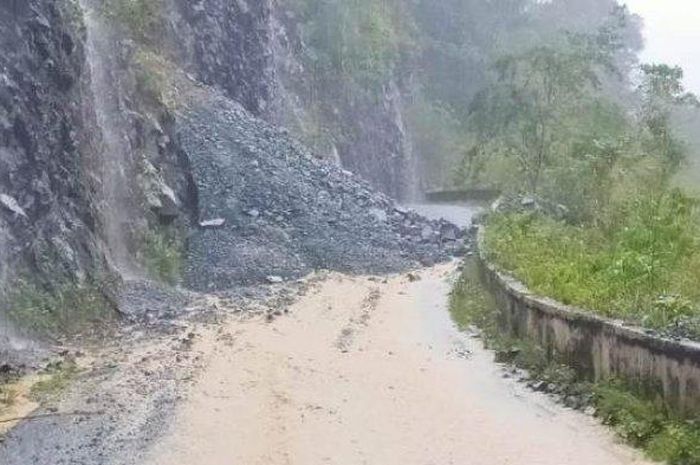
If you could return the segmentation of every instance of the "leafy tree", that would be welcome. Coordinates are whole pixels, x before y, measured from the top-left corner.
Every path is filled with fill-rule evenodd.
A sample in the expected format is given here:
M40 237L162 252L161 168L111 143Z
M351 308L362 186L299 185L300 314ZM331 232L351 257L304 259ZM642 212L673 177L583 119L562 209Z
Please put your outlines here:
M685 146L675 134L673 129L672 116L675 109L688 106L699 107L700 103L695 95L686 91L682 82L684 74L682 68L669 66L665 64L646 64L641 66L642 76L642 81L638 89L641 102L640 121L643 129L647 131L651 138L651 142L648 151L661 159L664 170L663 181L667 181L679 168L685 159L687 152Z
M346 96L365 94L375 98L390 81L399 82L406 98L408 131L413 139L415 153L433 185L450 182L450 176L467 154L473 165L461 164L460 179L478 172L490 163L500 165L504 174L509 171L508 161L492 150L473 146L469 115L475 96L483 97L483 88L493 88L497 75L487 64L496 56L508 55L514 58L538 48L543 52L548 49L562 55L569 53L572 45L587 53L611 51L612 55L605 58L621 72L601 84L612 93L621 94L626 81L622 78L632 66L636 66L636 54L641 46L640 23L614 0L559 0L548 2L537 0L289 0L289 4L302 31L307 68L315 70L314 81L309 84L309 99L326 113L323 103ZM586 32L599 29L600 33L587 42ZM614 38L618 45L610 49L608 42ZM573 31L567 39L561 30Z
M543 170L552 163L552 159L568 140L569 130L567 123L580 107L585 96L597 86L596 63L586 51L570 43L567 47L539 46L518 55L510 55L500 58L494 66L497 77L494 85L478 95L473 104L471 118L482 144L515 160L527 181L527 189L536 194Z
M307 59L316 71L317 78L328 80L342 79L356 82L365 87L377 88L390 79L400 61L403 50L408 47L410 31L410 22L401 14L401 10L395 1L365 0L298 0L294 7L302 18L302 31L308 47Z
M629 12L623 7L615 7L608 19L600 25L594 33L560 32L558 41L535 45L518 52L506 54L494 61L492 82L473 100L468 126L477 134L477 146L466 152L465 164L474 165L462 171L477 174L484 159L511 159L511 170L517 169L526 183L515 187L541 194L544 173L549 170L548 189L558 183L567 185L557 191L566 200L571 200L572 180L578 188L577 195L597 199L594 203L604 203L603 196L596 194L609 192L610 177L617 163L624 153L624 140L628 129L624 112L618 103L608 96L611 90L622 85L611 86L611 82L623 82L627 63L622 57L635 47L627 38L630 20Z

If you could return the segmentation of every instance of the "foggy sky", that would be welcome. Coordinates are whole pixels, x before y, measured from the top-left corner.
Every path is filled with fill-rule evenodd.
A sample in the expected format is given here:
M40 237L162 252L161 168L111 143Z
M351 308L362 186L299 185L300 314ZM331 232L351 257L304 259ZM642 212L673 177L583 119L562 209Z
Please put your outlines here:
M700 1L696 0L621 0L621 3L626 3L632 11L643 17L645 26L644 33L646 41L646 46L641 58L642 62L663 63L682 66L685 71L685 82L687 89L700 95Z

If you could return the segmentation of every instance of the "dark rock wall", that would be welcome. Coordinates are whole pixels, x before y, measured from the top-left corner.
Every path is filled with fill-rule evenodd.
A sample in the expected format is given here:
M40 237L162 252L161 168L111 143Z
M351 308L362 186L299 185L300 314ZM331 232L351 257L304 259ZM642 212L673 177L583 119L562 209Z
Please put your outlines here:
M363 99L356 101L350 96L340 100L337 124L341 129L337 144L339 156L343 166L366 179L379 189L395 198L413 200L411 171L412 157L410 143L403 117L402 93L397 82L390 82L384 89L379 99Z
M80 148L84 141L81 99L81 78L85 69L83 39L77 32L72 11L62 8L62 2L55 0L0 0L0 194L6 196L4 204L0 202L0 278L6 283L10 277L26 272L54 281L62 275L80 279L102 262L97 239L97 219L91 200L89 161L84 163ZM15 202L14 208L7 205Z
M202 82L221 88L229 97L237 101L256 116L268 115L275 89L275 82L273 65L271 21L272 7L270 0L172 0L178 18L174 24L173 37L179 55L186 68Z
M369 92L365 89L353 89L345 82L318 82L313 71L305 68L302 56L308 53L294 15L284 2L274 2L271 21L273 58L276 80L271 121L287 127L313 149L318 156L338 162L345 168L359 175L371 183L374 187L395 198L406 199L413 197L414 181L412 171L413 162L410 140L404 120L404 100L406 92L401 75L386 83L379 93Z
M124 182L127 199L119 226L129 245L128 254L137 255L140 235L153 224L176 221L187 222L195 206L186 162L177 143L174 117L164 105L144 94L133 59L138 50L131 40L119 36L118 30L107 31L100 42L110 46L96 52L109 57L103 78L109 81L102 99L110 103L123 152L129 155L118 180L108 178L115 175L105 170L106 158L111 157L97 115L94 81L88 57L88 29L78 3L62 0L0 1L0 290L26 276L42 288L53 290L70 283L81 284L88 280L98 281L117 272L107 232L107 224L114 216L104 192L104 185ZM173 191L174 201L165 194Z
M394 197L408 197L411 185L410 167L412 162L409 140L403 120L403 93L398 81L389 82L379 95L370 95L362 90L349 89L342 83L316 83L312 71L304 68L302 55L307 52L295 20L285 3L272 0L197 0L172 0L171 43L182 65L202 82L219 88L253 114L275 124L286 126L313 149L318 157L334 161L366 179L375 187Z
M94 80L88 58L86 23L77 2L62 0L0 0L0 284L4 285L23 274L34 276L44 285L68 279L76 283L113 269L106 223L110 220L109 203L104 197L106 147L96 107ZM315 92L300 58L305 46L283 3L272 0L164 0L162 13L167 25L162 40L164 59L187 72L192 80L217 88L254 115L273 123L290 126L290 133L308 142L302 121L312 115L323 122L327 143L311 144L316 156L335 161L395 197L405 196L409 147L401 114L402 87L393 82L374 98L329 86L320 93ZM131 246L127 252L138 255L139 232L162 223L177 222L185 228L198 221L200 206L188 156L180 143L175 114L163 102L147 94L138 66L139 44L122 29L115 27L100 42L111 42L111 47L97 52L107 57L105 74L110 83L108 99L118 114L119 134L130 160L121 175L128 183L124 235ZM88 0L84 3L99 8L103 0Z

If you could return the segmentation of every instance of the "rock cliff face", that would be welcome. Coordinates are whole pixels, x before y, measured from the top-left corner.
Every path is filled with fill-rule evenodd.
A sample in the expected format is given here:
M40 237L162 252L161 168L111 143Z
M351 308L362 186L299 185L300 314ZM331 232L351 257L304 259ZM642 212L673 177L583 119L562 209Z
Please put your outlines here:
M87 140L81 96L84 90L81 79L86 67L83 37L73 22L72 11L60 1L20 1L2 0L0 6L0 277L4 283L19 275L28 274L49 280L58 280L62 277L81 280L102 261L99 251L98 218L95 209L90 153L81 150Z
M306 69L302 57L310 52L303 40L297 20L287 4L281 1L273 3L271 22L272 53L275 76L275 95L271 122L288 127L320 156L338 163L367 180L378 190L401 200L416 198L412 170L414 163L408 131L403 115L405 89L400 76L387 83L378 94L368 92L364 89L351 89L343 82L319 82L314 80L313 70Z
M66 287L94 285L107 300L113 300L108 277L131 278L153 277L167 265L170 279L184 269L185 283L203 290L263 279L270 275L297 276L315 268L336 268L352 271L395 269L441 259L462 247L460 233L447 224L433 223L398 208L375 188L397 197L406 194L410 154L402 119L400 85L392 83L374 100L331 87L314 94L305 83L308 76L299 58L305 47L288 11L277 1L171 0L0 0L0 280L5 312L13 306L17 281L31 281L31 288L56 294ZM325 137L314 140L306 123L310 118L324 118ZM294 141L295 136L311 144L310 152Z
M201 82L219 88L253 114L275 124L285 126L313 148L317 156L339 163L371 182L376 188L395 197L404 198L411 195L411 154L402 114L403 93L398 82L390 82L377 97L350 91L339 82L320 88L313 80L313 73L304 67L302 57L307 51L294 17L286 2L274 0L250 1L201 0L197 1L171 0L163 3L168 19L166 30L180 63Z
M273 39L272 19L273 7L271 0L196 0L173 0L169 7L171 14L170 33L177 49L177 54L187 70L205 84L219 87L230 97L256 116L271 116L273 99L277 87L272 45Z

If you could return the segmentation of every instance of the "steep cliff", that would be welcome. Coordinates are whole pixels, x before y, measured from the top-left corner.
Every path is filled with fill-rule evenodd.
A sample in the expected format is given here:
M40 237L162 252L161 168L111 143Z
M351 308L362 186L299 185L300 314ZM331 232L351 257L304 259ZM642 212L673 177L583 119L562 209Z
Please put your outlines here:
M379 93L351 92L347 84L315 81L301 56L307 51L291 12L276 2L148 0L0 0L0 245L0 278L3 314L34 330L56 334L111 315L121 281L147 278L189 285L201 290L218 289L266 279L269 275L298 276L318 267L356 271L397 269L445 258L447 254L462 249L461 233L449 224L428 221L400 208L361 179L395 196L405 195L410 153L401 111L402 95L399 83L390 80ZM312 145L311 152L295 142L295 136Z
M320 156L338 163L366 179L376 188L396 198L409 199L417 197L413 169L416 163L411 148L411 139L405 119L405 104L410 76L403 76L399 70L389 73L378 82L354 82L345 77L318 70L316 51L306 40L298 10L286 2L275 2L272 11L272 53L276 78L273 122L288 127ZM333 27L343 28L340 23Z
M175 1L161 3L167 19L162 32L174 46L173 51L179 62L201 82L222 89L226 95L242 104L247 110L271 123L284 126L312 147L317 156L338 163L368 180L378 189L395 197L406 197L410 191L409 170L411 159L406 127L403 120L403 92L397 80L388 80L378 92L350 88L344 81L321 82L305 58L311 52L304 40L295 13L288 2L270 0L260 1Z
M273 40L272 18L274 6L270 0L240 0L236 1L216 0L173 0L162 5L169 21L169 33L180 63L203 83L218 87L256 116L271 116L273 99L277 87L272 44Z
M55 285L63 279L86 280L92 271L100 268L104 260L100 252L99 221L95 203L94 164L86 147L89 124L86 120L82 99L85 90L82 78L86 68L84 38L76 27L74 13L63 1L0 1L0 136L0 258L0 281L5 283L11 278L30 274Z

